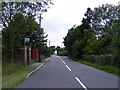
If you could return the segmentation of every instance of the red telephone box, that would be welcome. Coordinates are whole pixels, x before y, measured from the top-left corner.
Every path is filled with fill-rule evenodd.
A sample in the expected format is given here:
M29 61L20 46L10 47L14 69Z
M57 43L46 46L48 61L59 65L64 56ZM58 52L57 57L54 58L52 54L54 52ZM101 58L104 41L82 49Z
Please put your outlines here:
M34 59L38 61L39 59L39 53L38 49L33 49L32 52L32 59Z

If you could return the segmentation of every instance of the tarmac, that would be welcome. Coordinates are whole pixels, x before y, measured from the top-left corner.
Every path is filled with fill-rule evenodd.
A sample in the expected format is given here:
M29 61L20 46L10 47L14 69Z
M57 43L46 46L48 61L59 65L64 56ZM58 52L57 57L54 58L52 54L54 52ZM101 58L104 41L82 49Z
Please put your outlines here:
M50 62L48 61L52 58L50 57L49 57L45 59L40 62L36 63L30 65L30 67L34 67L36 69L27 74L27 78L31 76L33 74L43 66L48 62Z

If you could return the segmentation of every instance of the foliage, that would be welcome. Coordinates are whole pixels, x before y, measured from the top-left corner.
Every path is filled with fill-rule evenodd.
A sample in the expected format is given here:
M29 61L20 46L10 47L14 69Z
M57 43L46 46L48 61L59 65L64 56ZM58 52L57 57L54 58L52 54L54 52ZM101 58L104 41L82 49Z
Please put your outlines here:
M65 48L60 48L59 55L62 56L68 56L68 54L66 48L64 47Z
M45 53L44 51L48 54L48 52L50 51L46 50L46 45L47 39L46 40L47 35L45 35L44 30L43 28L40 28L40 22L38 23L34 20L36 20L36 17L41 19L41 14L47 11L47 7L48 9L52 3L51 0L43 0L40 2L2 2L2 14L3 12L2 18L3 30L2 28L3 38L3 59L5 60L10 59L8 60L14 61L14 54L15 49L19 47L23 47L24 43L24 38L30 38L31 42L31 47L33 48L37 48L43 52ZM45 50L44 50L42 49L43 46Z
M113 55L108 54L106 55L83 55L82 58L83 60L87 61L101 65L104 65L102 66L107 65L118 66L118 63L116 63L118 59L118 57L117 56L113 56Z
M55 51L56 47L55 49L55 46L51 46L49 47L50 49L50 53L53 55Z
M109 27L112 27L112 24L110 22L115 19L118 19L119 15L118 10L119 12L119 7L118 6L114 6L110 4L102 4L104 5L97 7L99 8L94 8L93 12L92 13L92 28L95 30L96 34L97 36L98 34L98 37L107 33L109 33L110 35L111 31L110 29L109 31Z
M59 55L60 50L60 46L58 46L56 47L57 55Z
M15 14L16 15L18 13L20 13L25 16L39 16L40 14L38 13L42 13L47 11L47 8L51 7L50 6L50 4L54 4L50 1L52 0L43 0L40 2L2 2L2 22L4 27L8 27L9 21L10 23L13 18Z
M66 50L67 50L70 57L81 58L82 54L84 54L83 50L87 44L88 37L89 38L94 35L92 34L93 32L90 25L91 19L91 10L92 9L88 8L85 14L85 16L82 21L82 24L76 27L77 26L74 26L70 29L69 30L67 35L64 39L64 44L66 48Z
M84 49L84 53L88 55L98 55L100 53L98 52L100 48L99 49L100 45L100 41L95 38L97 37L92 36L94 37L89 38L87 42L87 45Z
M108 65L102 66L98 64L89 62L90 61L81 61L79 60L78 62L91 66L104 71L114 74L120 76L119 69L120 71L120 68L119 68L115 66Z
M72 57L76 58L80 58L83 53L82 47L84 44L84 42L80 41L75 41L72 46ZM76 52L76 53L75 54L75 52Z
M45 57L49 57L50 55L50 49L46 46L42 46L40 50L40 55L44 55Z
M3 63L2 72L2 88L15 88L16 86L17 85L24 81L26 79L26 75L30 72L36 68L29 67L25 67L20 63L22 62L15 62L15 64L10 63L6 62Z
M107 56L105 56L109 54L114 56L112 57L116 57L114 61L113 59L114 64L111 65L120 65L120 14L119 16L120 10L120 5L116 6L109 4L104 4L101 6L97 7L92 10L89 8L87 8L87 10L82 21L82 24L78 26L74 26L70 29L68 31L67 36L65 36L64 40L64 44L68 53L69 56L78 59L83 57L81 56L87 55L88 58L90 57L89 56L93 55L93 57L97 55L104 55L100 60L100 57L98 61L103 62L103 63L107 61ZM87 60L91 61L92 57L91 59L90 59ZM95 62L95 59L92 61ZM109 60L108 61L109 63Z
M112 29L112 37L113 35L112 39L111 44L112 53L115 55L120 55L120 19L115 19L117 20L113 20L113 23L114 25Z

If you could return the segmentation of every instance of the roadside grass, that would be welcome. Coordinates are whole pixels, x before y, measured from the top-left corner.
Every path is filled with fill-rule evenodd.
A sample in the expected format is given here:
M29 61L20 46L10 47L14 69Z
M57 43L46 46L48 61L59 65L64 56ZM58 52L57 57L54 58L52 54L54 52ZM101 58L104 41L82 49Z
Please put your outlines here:
M115 75L120 76L120 68L116 67L117 66L106 65L102 66L98 64L87 61L74 59L72 58L68 58L73 60L79 62L81 62L79 63L85 64L89 66L95 67L97 69L105 71L109 73L111 73Z
M37 63L37 60L33 59L31 59L31 64Z
M2 72L2 88L15 88L15 87L26 79L27 79L26 76L28 73L35 69L35 68L27 66L28 67L24 67L21 63L17 62L13 64L11 63L3 63Z

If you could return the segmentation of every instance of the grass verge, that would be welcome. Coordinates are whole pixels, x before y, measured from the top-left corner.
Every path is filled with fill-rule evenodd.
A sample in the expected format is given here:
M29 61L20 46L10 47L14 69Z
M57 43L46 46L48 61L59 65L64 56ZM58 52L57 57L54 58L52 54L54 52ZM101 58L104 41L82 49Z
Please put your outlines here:
M15 88L15 87L26 79L26 75L30 72L36 68L30 67L25 67L21 64L17 62L18 63L11 64L13 63L7 63L3 64L2 73L2 88Z
M98 64L89 62L90 61L79 60L71 58L68 59L71 59L75 61L79 62L83 64L85 64L89 66L95 67L97 69L105 71L109 73L111 73L115 75L120 76L120 71L119 73L120 69L120 68L119 68L115 66L106 65L102 66Z

